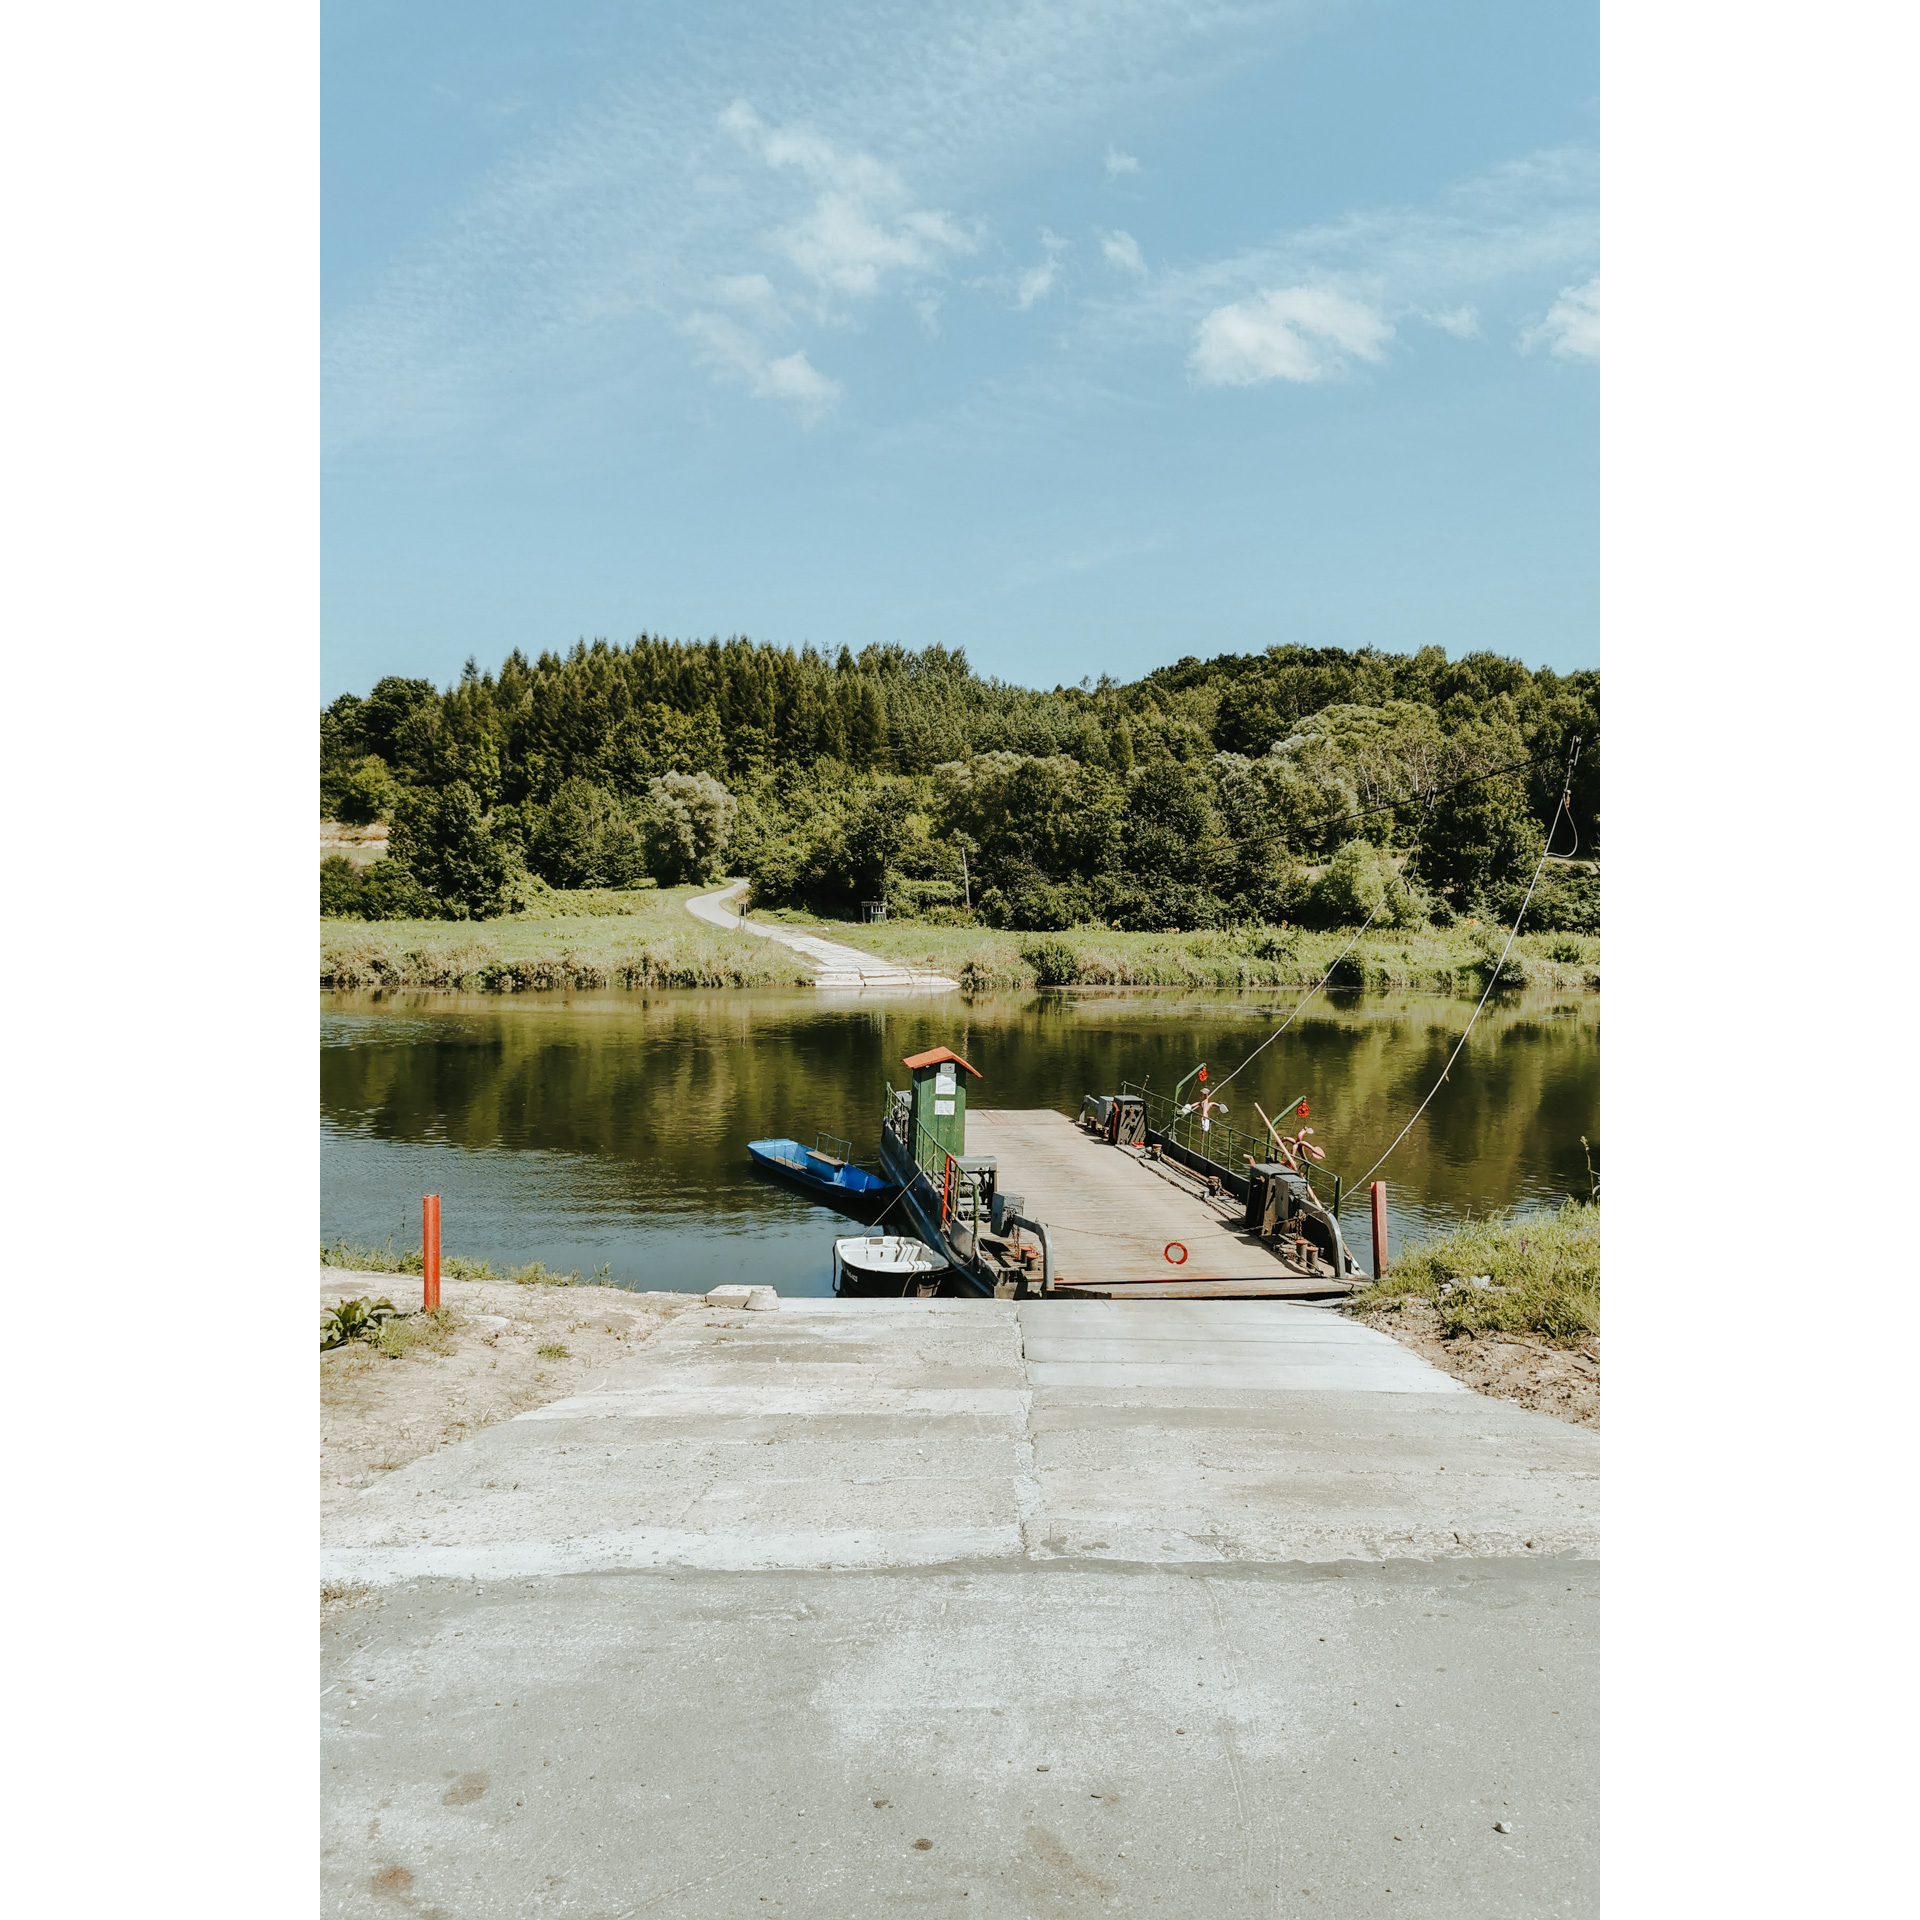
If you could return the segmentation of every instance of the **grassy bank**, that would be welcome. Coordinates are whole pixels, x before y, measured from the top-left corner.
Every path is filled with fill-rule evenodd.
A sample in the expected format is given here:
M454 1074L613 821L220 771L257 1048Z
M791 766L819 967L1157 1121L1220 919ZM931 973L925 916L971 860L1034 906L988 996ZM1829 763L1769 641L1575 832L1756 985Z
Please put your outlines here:
M708 927L687 915L685 901L711 886L623 891L548 892L535 897L526 913L484 922L322 920L320 984L340 988L429 987L512 992L562 989L775 987L812 984L812 969L803 958L777 943Z
M538 1260L517 1268L498 1269L488 1262L444 1254L440 1265L443 1279L536 1286L609 1285L610 1266L604 1266L585 1279L577 1270L563 1274L548 1269ZM395 1251L390 1240L378 1248L355 1246L343 1240L321 1247L320 1265L357 1272L422 1275L425 1268L420 1249Z
M910 922L867 925L817 922L804 915L757 915L840 940L895 962L946 972L970 991L1061 986L1306 987L1321 977L1351 939L1351 932L1269 928L1228 932L1140 933L1080 929L1057 933L1002 932ZM1506 932L1469 926L1365 933L1342 965L1334 984L1376 990L1458 991L1483 987ZM1508 960L1504 985L1556 988L1599 988L1599 937L1523 933Z
M810 964L778 942L708 927L687 915L685 901L711 886L540 894L523 914L486 922L323 920L320 984L340 988L426 987L516 991L618 987L781 987L812 984ZM1350 932L1268 928L1225 932L1141 933L1086 929L1054 933L1008 932L906 921L878 925L820 921L805 914L761 911L757 920L823 935L896 963L949 974L968 992L1082 986L1229 988L1308 986L1320 978L1350 940ZM1342 963L1334 984L1372 990L1479 991L1499 954L1506 930L1465 924L1454 928L1369 931ZM1599 937L1523 933L1508 959L1503 986L1598 989Z
M1421 1244L1398 1258L1386 1278L1349 1300L1349 1310L1359 1314L1399 1312L1417 1304L1432 1309L1445 1339L1493 1333L1532 1334L1568 1346L1600 1331L1600 1211L1597 1204L1571 1203L1555 1213L1500 1217L1472 1223L1440 1239Z

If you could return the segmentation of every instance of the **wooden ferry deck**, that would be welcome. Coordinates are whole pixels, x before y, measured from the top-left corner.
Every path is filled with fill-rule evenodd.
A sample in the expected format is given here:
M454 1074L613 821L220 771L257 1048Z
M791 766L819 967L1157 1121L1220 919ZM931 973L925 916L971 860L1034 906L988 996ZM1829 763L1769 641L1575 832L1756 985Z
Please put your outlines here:
M1022 1195L1024 1214L1045 1222L1051 1235L1055 1292L1094 1297L1297 1297L1352 1292L1356 1281L1337 1277L1323 1261L1312 1274L1287 1263L1270 1243L1240 1229L1243 1207L1231 1194L1210 1198L1193 1173L1152 1159L1144 1149L1108 1145L1053 1110L998 1110L974 1106L967 1115L969 1154L995 1156L1001 1191ZM1187 1261L1176 1265L1165 1256L1170 1242L1186 1247Z

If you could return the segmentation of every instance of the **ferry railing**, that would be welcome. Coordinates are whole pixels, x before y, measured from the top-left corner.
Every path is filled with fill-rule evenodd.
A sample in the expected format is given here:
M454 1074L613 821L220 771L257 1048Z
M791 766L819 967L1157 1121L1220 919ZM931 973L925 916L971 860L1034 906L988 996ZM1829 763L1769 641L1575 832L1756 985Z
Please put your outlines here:
M889 1085L885 1124L902 1150L909 1155L917 1171L916 1182L925 1179L928 1200L938 1203L938 1218L943 1231L957 1219L977 1235L982 1215L981 1175L967 1168L911 1116L910 1096L897 1092Z
M1247 1190L1248 1162L1266 1164L1281 1158L1270 1135L1250 1133L1216 1117L1204 1128L1198 1107L1183 1115L1169 1096L1149 1092L1144 1085L1123 1081L1122 1092L1141 1101L1150 1134L1156 1144L1173 1148L1176 1158L1193 1170L1216 1174L1224 1185L1244 1200ZM1334 1198L1330 1200L1312 1185L1316 1170L1324 1181L1329 1177L1302 1158L1299 1171L1322 1203L1333 1207L1339 1199L1339 1180L1333 1179Z

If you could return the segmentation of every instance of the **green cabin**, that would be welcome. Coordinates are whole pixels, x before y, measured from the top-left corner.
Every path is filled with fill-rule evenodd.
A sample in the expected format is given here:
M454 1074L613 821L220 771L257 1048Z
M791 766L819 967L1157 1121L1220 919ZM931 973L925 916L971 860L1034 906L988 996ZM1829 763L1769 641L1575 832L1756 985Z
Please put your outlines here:
M965 1091L960 1071L981 1078L978 1070L948 1048L942 1047L906 1058L903 1063L912 1074L912 1111L917 1127L956 1159L965 1154Z

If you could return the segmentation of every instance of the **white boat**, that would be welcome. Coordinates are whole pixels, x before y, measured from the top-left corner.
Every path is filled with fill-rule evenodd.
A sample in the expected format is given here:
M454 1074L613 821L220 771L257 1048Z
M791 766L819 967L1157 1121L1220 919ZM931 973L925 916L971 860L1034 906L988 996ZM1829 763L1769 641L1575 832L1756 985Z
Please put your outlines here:
M834 1289L837 1294L867 1294L889 1296L932 1294L947 1268L947 1261L922 1241L910 1236L888 1234L846 1237L834 1240Z

